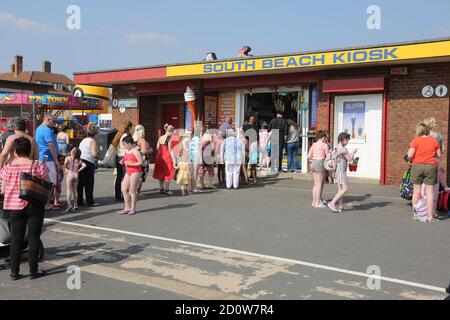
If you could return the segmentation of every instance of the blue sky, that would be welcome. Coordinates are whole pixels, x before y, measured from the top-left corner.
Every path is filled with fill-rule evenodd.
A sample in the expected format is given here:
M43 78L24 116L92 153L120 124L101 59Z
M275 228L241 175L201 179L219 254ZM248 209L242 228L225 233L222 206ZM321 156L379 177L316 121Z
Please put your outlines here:
M123 1L115 0L42 0L38 1L10 0L0 0L0 72L7 72L15 54L24 55L24 70L40 70L44 59L52 61L53 71L72 76L72 72L81 71L131 67L202 60L207 52L213 51L221 58L235 57L243 45L251 46L255 55L303 51L442 37L450 36L450 0L397 0L393 1L381 0L343 0L339 1L325 0L318 1L282 0L237 1L175 0L156 1L132 0ZM71 3L81 7L81 30L67 31L66 22L68 15L66 9ZM368 17L366 10L369 5L378 5L381 9L381 30L369 30L365 24Z

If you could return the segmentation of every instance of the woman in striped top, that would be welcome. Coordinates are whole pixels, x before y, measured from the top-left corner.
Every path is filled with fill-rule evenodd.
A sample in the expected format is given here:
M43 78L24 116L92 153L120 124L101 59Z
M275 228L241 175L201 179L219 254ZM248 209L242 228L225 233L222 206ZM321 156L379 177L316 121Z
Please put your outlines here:
M34 164L33 175L40 179L47 179L49 171L47 167L39 162L35 162L29 158L31 151L31 143L27 138L23 137L16 139L13 143L14 159L11 163L0 170L0 177L2 180L2 191L4 194L4 202L3 209L9 215L12 238L10 250L11 262L11 280L19 280L20 255L22 251L26 227L28 227L29 259L30 278L35 279L45 274L45 272L38 272L38 261L39 243L44 217L45 210L43 205L28 202L19 198L20 190L20 176L22 172L29 172Z

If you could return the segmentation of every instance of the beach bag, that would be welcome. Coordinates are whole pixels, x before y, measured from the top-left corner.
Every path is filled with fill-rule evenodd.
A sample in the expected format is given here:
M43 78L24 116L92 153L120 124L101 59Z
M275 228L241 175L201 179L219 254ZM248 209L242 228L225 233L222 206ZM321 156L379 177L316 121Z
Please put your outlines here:
M20 191L19 198L26 201L42 205L45 205L50 197L52 192L53 185L52 183L38 178L34 176L34 169L36 162L32 163L30 173L22 172L20 176Z
M324 165L325 169L332 172L336 171L337 163L337 153L338 155L337 149L334 150L328 153L327 157L325 158Z
M400 194L402 198L408 200L412 200L413 193L414 187L413 183L412 183L410 178L411 174L411 168L406 171L405 172L403 177L402 182L400 186Z
M439 194L438 202L437 206L437 210L448 214L449 210L450 191L441 191Z
M103 160L102 161L102 166L111 168L115 167L117 152L115 147L114 147L111 143L107 151Z
M428 217L427 204L426 197L424 197L421 195L419 195L419 197L418 201L414 207L413 208L414 215L416 219L417 220L421 222L426 222L428 221Z

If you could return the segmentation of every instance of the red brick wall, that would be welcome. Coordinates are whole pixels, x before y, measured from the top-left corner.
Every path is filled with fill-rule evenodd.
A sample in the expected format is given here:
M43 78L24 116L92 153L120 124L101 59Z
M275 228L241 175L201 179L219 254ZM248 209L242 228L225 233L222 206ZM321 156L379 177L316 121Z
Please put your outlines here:
M117 108L113 108L112 111L112 127L115 128L119 128L122 123L126 121L131 121L133 124L134 127L138 122L138 108L128 109L127 109L125 113L120 113L119 109Z
M127 109L125 113L120 113L119 109L112 107L112 128L119 128L122 123L126 121L131 121L134 127L138 123L139 119L139 108L133 108ZM113 88L113 99L120 99L137 98L137 94L135 90L129 86L117 86Z
M423 87L428 84L434 87L440 84L450 85L450 64L437 63L433 64L408 65L408 76L390 76L390 67L385 67L334 70L321 72L321 81L328 79L353 78L358 77L376 77L380 76L388 78L388 129L387 184L399 184L404 171L408 167L403 158L408 149L409 144L414 137L415 127L418 122L428 117L434 116L437 120L437 131L443 135L446 145L448 145L450 100L448 96L444 98L423 98L421 92ZM328 94L321 93L321 87L319 83L318 126L318 131L327 129L326 117L328 106ZM334 94L330 94L331 109L330 116L330 131L333 136L334 122ZM442 159L444 166L450 171L450 164L447 160L449 152L445 152Z
M398 184L401 179L403 171L407 168L407 164L402 160L407 152L410 141L414 138L416 124L428 117L435 117L437 121L436 131L440 132L444 139L446 146L448 146L449 122L449 110L450 104L448 96L444 98L424 98L421 93L424 86L429 85L435 87L441 84L450 85L450 64L444 64L428 64L409 66L408 76L393 76L390 80L390 86L388 106L388 151L387 184ZM447 168L448 151L442 156L442 165Z
M139 99L140 114L140 118L141 124L145 127L146 133L146 139L149 143L151 147L155 150L152 161L154 161L154 157L156 156L156 147L160 132L162 119L163 115L161 106L158 102L157 96L141 96Z

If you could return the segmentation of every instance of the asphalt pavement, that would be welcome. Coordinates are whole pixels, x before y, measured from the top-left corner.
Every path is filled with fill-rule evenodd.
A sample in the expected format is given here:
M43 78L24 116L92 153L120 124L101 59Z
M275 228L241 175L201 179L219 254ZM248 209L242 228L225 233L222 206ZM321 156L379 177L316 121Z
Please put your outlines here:
M138 202L138 215L130 217L117 215L122 204L114 202L112 169L101 169L96 175L95 195L99 206L92 208L84 208L77 214L66 214L61 211L47 212L46 229L42 236L46 249L46 257L41 266L49 272L46 277L36 280L25 278L15 282L9 281L7 264L0 259L0 299L152 299L289 299L293 300L314 299L421 299L442 300L446 295L443 290L450 283L450 219L428 224L416 222L411 219L411 206L399 196L398 187L356 183L351 184L344 215L336 215L326 209L311 208L311 181L303 179L298 180L286 175L262 178L258 184L236 190L219 189L182 197L179 188L174 183L175 196L160 195L157 183L149 179ZM79 266L81 289L70 288L71 275L67 271L68 266ZM335 185L326 185L324 194L326 199L331 199L335 191ZM25 254L21 271L25 276L28 272Z

